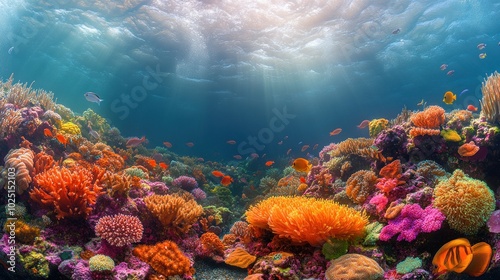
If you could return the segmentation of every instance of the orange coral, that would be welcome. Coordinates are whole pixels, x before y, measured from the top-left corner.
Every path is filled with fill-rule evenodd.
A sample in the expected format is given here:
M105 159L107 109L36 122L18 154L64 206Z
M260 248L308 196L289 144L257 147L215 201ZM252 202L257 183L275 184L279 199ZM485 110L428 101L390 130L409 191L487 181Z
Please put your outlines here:
M34 153L30 149L24 148L20 148L11 150L4 158L5 164L5 170L9 171L9 173L15 173L15 175L9 177L15 177L16 187L16 192L19 194L23 194L25 190L29 188L29 184L31 183L32 179L30 175L33 171L34 157ZM5 188L7 189L12 184L5 184Z
M21 220L17 220L14 222L15 228L15 238L20 242L26 244L32 244L36 237L38 237L40 233L40 229L37 227L32 226L28 224ZM5 232L9 232L8 226L10 225L10 222L6 222L5 226L4 227Z
M35 175L39 173L41 173L51 168L56 165L56 163L51 155L49 155L42 151L42 152L37 153L34 157L34 166L33 175Z
M111 196L127 196L128 192L129 191L131 186L130 177L125 175L121 175L114 173L110 172L106 172L101 182L101 186L109 192Z
M440 130L438 129L431 129L419 127L414 127L410 129L409 135L412 137L423 136L427 135L431 136L440 135Z
M472 141L468 142L470 143L466 143L462 145L458 148L458 152L460 156L464 157L468 157L473 156L478 152L480 148Z
M250 265L256 260L256 256L249 254L245 249L238 247L227 256L225 260L225 263L230 265L235 266L242 268L246 268Z
M401 177L402 170L402 166L401 165L400 160L396 160L388 164L382 168L381 169L379 173L379 175L385 178L391 179L393 178L397 178Z
M176 228L180 231L186 233L203 213L203 207L196 203L196 201L192 199L186 199L182 197L174 195L152 195L145 198L144 201L147 207L160 222L166 227L174 226Z
M364 235L364 227L368 222L367 216L363 213L361 213L356 210L329 200L304 197L271 197L252 207L246 212L247 219L251 225L263 228L268 228L280 237L289 239L296 243L302 243L306 242L313 246L320 246L330 238L349 240Z
M90 171L76 165L72 170L62 167L54 167L42 173L38 174L34 177L34 187L30 192L30 197L33 201L46 208L55 212L57 219L72 217L86 217L92 209L90 206L94 205L98 196L101 194L101 189L96 182L96 176Z
M164 276L185 275L192 275L194 271L191 267L190 261L183 253L174 242L168 240L152 245L138 245L133 251L134 255L151 266L154 270Z
M416 114L411 115L410 119L413 124L418 127L432 129L438 128L444 124L445 118L445 110L439 106L434 105L427 107L424 111L415 113Z
M202 255L208 256L219 255L223 255L224 253L224 245L217 235L211 232L207 232L203 234L202 234L200 238L201 247Z
M107 169L111 171L118 171L124 168L124 161L122 157L111 150L111 148L107 148L103 150L102 151L102 157L98 159L95 163L95 164L99 166ZM101 147L100 146L96 144L97 147Z
M353 201L357 203L363 203L369 195L375 191L374 187L377 181L377 176L373 171L365 170L361 170L356 172L350 176L346 183L346 193L349 198Z

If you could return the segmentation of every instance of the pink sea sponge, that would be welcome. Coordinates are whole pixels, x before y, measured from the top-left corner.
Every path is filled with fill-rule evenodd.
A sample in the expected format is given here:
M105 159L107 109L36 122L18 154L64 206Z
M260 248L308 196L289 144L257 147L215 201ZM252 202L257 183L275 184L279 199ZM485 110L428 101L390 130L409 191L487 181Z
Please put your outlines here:
M424 210L417 204L406 204L403 208L398 216L394 219L390 220L388 225L383 228L380 234L380 240L387 241L398 234L397 241L405 240L409 242L415 240L418 234L422 232L428 233L440 229L443 221L445 220L445 216L436 208L428 205Z
M114 216L104 216L99 219L96 225L95 229L96 235L106 240L111 245L120 247L123 246L138 242L142 239L143 231L143 226L141 222L137 217L128 215L119 214Z
M172 184L177 187L185 190L190 191L198 187L198 184L195 178L187 176L180 176L173 180Z

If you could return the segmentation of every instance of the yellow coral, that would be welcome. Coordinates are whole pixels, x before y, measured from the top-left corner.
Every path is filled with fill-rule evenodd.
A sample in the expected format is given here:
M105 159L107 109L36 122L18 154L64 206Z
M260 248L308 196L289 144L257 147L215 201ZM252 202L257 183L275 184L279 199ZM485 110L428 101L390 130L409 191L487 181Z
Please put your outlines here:
M15 236L18 241L25 244L31 244L40 233L40 229L37 227L32 226L26 223L21 220L17 220L13 223L12 223L8 221L6 222L4 228L5 232L9 232L10 231L10 227L14 227L15 229Z
M65 133L73 135L77 135L81 134L81 131L79 127L75 124L71 122L63 122L61 126L61 131Z
M450 129L445 129L441 131L440 134L444 139L444 140L452 142L460 142L462 139L460 135L454 130Z
M352 208L341 205L333 201L306 197L271 197L252 207L246 212L248 222L253 226L268 229L283 238L287 238L296 243L302 243L306 242L313 246L320 246L330 238L334 238L344 240L350 240L364 235L364 228L368 223L368 219L366 215Z
M369 122L369 133L370 137L375 137L383 130L388 127L389 122L387 119L381 118L379 119L374 119Z
M495 208L495 200L494 195L490 188L482 181L467 177L462 170L457 169L449 179L440 181L434 189L434 206L440 210L446 217L450 227L464 234L475 234L486 222Z

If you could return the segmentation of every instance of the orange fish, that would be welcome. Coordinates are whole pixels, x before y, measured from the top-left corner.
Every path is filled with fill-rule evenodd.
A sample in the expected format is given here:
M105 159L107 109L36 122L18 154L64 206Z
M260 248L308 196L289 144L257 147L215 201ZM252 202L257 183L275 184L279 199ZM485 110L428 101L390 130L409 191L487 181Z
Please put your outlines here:
M232 157L238 160L241 160L242 158L242 156L240 155L235 155Z
M163 146L166 146L168 148L172 148L172 144L170 142L166 141L162 143L165 145Z
M226 186L230 185L233 181L233 179L228 175L224 175L226 176L222 177L221 181L221 185Z
M247 199L247 196L243 193L241 196L242 199Z
M157 165L159 165L161 169L165 170L169 167L165 162L161 162Z
M342 132L342 129L340 128L338 128L330 132L330 136L334 136L337 135Z
M472 112L476 112L478 109L478 108L471 104L467 106L467 110Z
M236 141L234 140L229 140L225 143L229 143L228 144L232 145L236 144Z
M185 143L187 147L191 147L190 148L194 146L194 143L192 142L189 142Z
M217 170L213 171L212 170L212 175L214 175L216 177L223 177L224 175L223 173Z
M152 168L156 167L157 163L154 159L147 159L146 161L151 167L152 165Z
M301 158L296 158L292 164L292 167L296 170L300 172L304 172L308 173L312 167L312 165L307 159Z
M307 150L310 146L308 145L304 145L303 147L302 145L301 151L303 152Z
M363 120L357 127L361 129L366 128L369 124L370 120Z
M306 183L306 179L303 177L301 177L299 178L301 183Z
M67 140L62 134L58 134L57 133L56 138L61 144L65 145L67 144Z
M274 161L268 161L264 164L267 166L272 166L274 163Z
M50 129L46 128L43 130L45 136L48 137L53 138L53 135Z
M289 155L291 153L292 149L288 149L287 153L285 154Z

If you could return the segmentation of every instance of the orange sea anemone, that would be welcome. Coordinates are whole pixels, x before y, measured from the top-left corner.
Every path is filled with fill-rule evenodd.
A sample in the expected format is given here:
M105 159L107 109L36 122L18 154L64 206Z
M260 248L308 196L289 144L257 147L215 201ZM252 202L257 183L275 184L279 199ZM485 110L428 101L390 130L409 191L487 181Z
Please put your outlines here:
M330 238L334 238L344 240L350 240L361 236L365 233L364 228L368 223L368 219L366 215L352 208L341 205L333 201L306 197L271 197L252 207L246 212L248 222L253 226L269 229L280 237L289 239L296 243L302 243L306 242L313 246L320 246Z
M472 141L468 142L470 143L466 143L462 145L458 148L458 152L460 156L465 157L469 157L473 156L478 152L480 148Z

